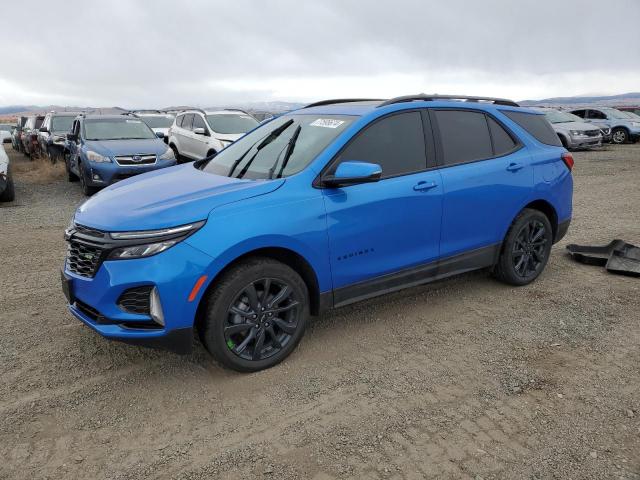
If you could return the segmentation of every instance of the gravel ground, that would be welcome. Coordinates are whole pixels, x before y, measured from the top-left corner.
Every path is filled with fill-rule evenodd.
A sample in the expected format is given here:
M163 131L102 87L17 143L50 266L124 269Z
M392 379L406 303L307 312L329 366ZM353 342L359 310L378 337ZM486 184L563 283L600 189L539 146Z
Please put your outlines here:
M181 479L246 478L309 479L365 478L640 479L640 279L610 275L604 269L576 264L565 255L564 245L569 242L600 244L619 237L640 245L640 144L575 154L575 217L568 235L554 250L547 269L537 282L521 289L498 284L483 271L382 297L316 318L297 350L281 366L250 375L227 372L214 363L200 346L189 357L108 342L68 315L58 281L65 250L62 232L76 206L83 200L78 185L59 179L46 183L20 171L16 174L17 202L0 206L0 478ZM27 160L9 150L13 161L24 170Z

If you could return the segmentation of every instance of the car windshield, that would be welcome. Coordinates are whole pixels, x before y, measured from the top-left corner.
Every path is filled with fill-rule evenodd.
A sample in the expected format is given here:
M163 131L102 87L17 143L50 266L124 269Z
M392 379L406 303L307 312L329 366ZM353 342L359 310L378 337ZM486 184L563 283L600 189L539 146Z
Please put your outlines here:
M206 117L209 124L213 131L222 134L242 134L247 132L259 125L259 122L254 118L248 115L224 114L208 114Z
M157 138L155 134L142 120L131 118L123 118L113 119L86 119L84 123L85 140L114 140L137 139L148 139Z
M545 111L545 115L548 121L553 124L559 123L578 122L583 122L583 119L573 114L566 112L555 110Z
M150 128L169 128L173 123L174 117L170 115L144 115L139 118L144 121Z
M51 132L69 132L74 120L74 116L53 116L51 124Z
M616 109L603 109L602 111L610 117L618 119L628 119L629 117L623 112Z
M206 172L224 176L251 179L264 179L290 176L302 170L352 123L358 117L342 115L317 115L293 114L279 117L261 126L223 150L201 168Z

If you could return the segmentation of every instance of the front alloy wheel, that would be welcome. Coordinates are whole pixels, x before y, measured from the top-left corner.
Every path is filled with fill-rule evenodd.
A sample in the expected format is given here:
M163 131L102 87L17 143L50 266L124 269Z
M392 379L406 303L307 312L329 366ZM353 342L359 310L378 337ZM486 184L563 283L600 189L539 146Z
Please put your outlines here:
M290 354L303 336L309 314L309 294L305 283L293 268L270 258L254 257L241 262L224 273L220 279L214 280L215 284L206 299L206 307L199 326L200 337L207 350L223 365L234 370L246 372L261 370L276 365Z
M294 298L293 289L286 283L280 280L268 278L264 278L253 282L246 286L236 297L228 309L228 313L224 330L225 343L234 354L246 360L256 361L268 358L280 352L291 340L298 326L297 316L300 305L299 301Z
M613 143L618 144L623 144L627 142L628 136L626 130L622 129L623 128L614 129L612 133L612 139Z

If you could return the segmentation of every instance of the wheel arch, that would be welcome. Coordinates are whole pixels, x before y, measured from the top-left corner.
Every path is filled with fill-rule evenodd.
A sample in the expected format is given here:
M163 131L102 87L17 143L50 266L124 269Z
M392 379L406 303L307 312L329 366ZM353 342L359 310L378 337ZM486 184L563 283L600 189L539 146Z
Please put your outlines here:
M518 215L525 209L531 209L539 211L545 215L549 220L552 227L553 238L555 239L558 232L559 221L557 212L555 208L552 204L547 201L543 199L538 199L528 203L523 208L518 214Z
M239 263L251 257L264 257L273 259L285 264L294 270L301 276L307 287L309 293L310 305L310 311L312 315L318 315L322 309L321 305L319 281L316 273L309 261L297 252L291 249L283 247L261 247L246 252L236 257L228 263L208 282L208 286L201 296L196 312L195 321L195 326L198 331L204 319L204 313L206 309L206 303L210 293L217 283L217 280L229 270Z

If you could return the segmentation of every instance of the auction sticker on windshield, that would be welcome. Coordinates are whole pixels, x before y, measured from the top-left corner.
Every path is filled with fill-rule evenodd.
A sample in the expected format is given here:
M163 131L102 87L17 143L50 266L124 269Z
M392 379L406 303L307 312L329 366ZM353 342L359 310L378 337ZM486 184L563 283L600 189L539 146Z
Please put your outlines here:
M331 119L326 119L320 118L313 121L310 125L310 126L314 126L328 128L337 128L345 122L341 120Z

